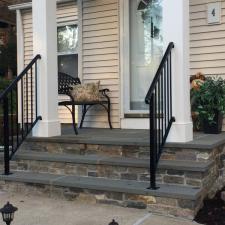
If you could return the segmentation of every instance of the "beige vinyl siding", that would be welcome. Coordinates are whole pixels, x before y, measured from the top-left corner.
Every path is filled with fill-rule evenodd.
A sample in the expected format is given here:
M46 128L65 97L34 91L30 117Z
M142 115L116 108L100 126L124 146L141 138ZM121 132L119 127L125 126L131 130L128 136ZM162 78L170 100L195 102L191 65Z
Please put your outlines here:
M83 82L96 82L100 80L101 88L107 88L111 90L109 94L111 101L111 117L113 128L120 128L120 91L119 68L119 5L118 0L83 0L82 3L82 67L83 75L82 73ZM108 127L108 121L106 111L101 107L94 107L87 115L84 125L86 126L99 127Z
M207 18L207 3L212 2L217 2L214 0L190 0L190 70L191 76L200 71L207 75L225 75L225 2L221 0L222 9L221 24L208 25Z
M200 71L206 75L219 75L225 78L225 2L221 1L222 10L221 11L221 24L208 25L207 18L207 3L216 2L215 0L190 0L190 71L191 75L193 75ZM225 119L223 123L223 130L225 130Z
M23 10L22 13L23 22L24 36L24 66L25 66L32 60L33 56L33 45L32 24L32 11L30 10ZM57 7L57 24L60 25L70 24L74 24L78 22L78 15L77 6L75 1L71 1L71 2L60 4ZM64 107L59 107L59 117L61 122L64 123L71 123L72 119L71 120L71 115L68 110ZM65 98L65 96L59 96L60 101L61 100Z

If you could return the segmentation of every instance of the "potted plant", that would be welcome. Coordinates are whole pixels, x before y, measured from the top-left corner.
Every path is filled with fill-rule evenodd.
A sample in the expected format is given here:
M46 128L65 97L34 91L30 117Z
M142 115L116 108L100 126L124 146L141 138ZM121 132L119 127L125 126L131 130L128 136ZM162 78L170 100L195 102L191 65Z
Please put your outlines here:
M200 84L198 89L194 89L192 93L192 95L195 101L196 106L196 110L198 114L202 124L204 132L206 133L217 134L221 132L222 128L223 116L225 112L225 81L221 78L212 77L208 77L205 81Z
M194 131L202 131L201 121L200 120L197 110L197 106L195 94L195 91L199 90L200 87L204 82L206 78L203 73L199 72L194 75L190 77L190 83L191 87L190 91L191 103L191 112L193 124L193 127Z

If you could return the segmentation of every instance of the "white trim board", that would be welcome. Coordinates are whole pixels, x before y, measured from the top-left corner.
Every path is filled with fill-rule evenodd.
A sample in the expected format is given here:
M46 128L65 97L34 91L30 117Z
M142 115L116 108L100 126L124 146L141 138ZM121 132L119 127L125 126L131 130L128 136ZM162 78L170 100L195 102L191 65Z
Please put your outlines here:
M124 119L121 119L121 129L149 129L149 119L137 118L128 118Z
M130 74L130 48L129 27L129 0L120 0L120 63L121 91L121 118L124 118L124 113L127 113L129 109L130 97L130 83L128 74ZM125 98L126 95L126 100Z

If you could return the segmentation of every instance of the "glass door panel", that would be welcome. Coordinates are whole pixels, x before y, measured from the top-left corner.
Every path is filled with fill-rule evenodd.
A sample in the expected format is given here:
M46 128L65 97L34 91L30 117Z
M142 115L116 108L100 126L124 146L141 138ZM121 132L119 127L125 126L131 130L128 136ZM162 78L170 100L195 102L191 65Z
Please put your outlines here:
M162 0L148 0L142 1L134 0L130 0L130 65L130 110L147 110L148 106L144 103L145 96L158 68L163 55L163 47L162 24Z

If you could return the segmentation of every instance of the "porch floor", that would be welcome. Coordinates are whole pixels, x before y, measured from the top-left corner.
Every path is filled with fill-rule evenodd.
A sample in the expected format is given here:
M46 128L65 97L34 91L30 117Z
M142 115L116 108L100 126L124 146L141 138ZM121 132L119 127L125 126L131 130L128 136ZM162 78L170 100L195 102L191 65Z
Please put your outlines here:
M77 143L98 144L107 144L130 145L134 145L149 146L149 130L125 129L115 129L109 130L111 129L91 128L83 128L78 130L79 134L75 135L73 130L72 125L62 125L62 135L60 136L48 138L48 141L53 141L57 140L61 142ZM187 148L208 149L212 149L220 145L225 144L225 131L220 134L205 134L201 132L194 132L194 140L189 142L183 143L167 143L165 147Z
M96 144L115 144L115 143L123 145L130 144L137 145L141 144L142 146L149 145L149 130L124 129L118 129L96 128L86 128L78 129L78 135L75 135L74 131L73 130L72 125L62 125L62 135L59 137L54 137L49 139L56 139L54 138L62 139L79 143L83 142L87 143Z

